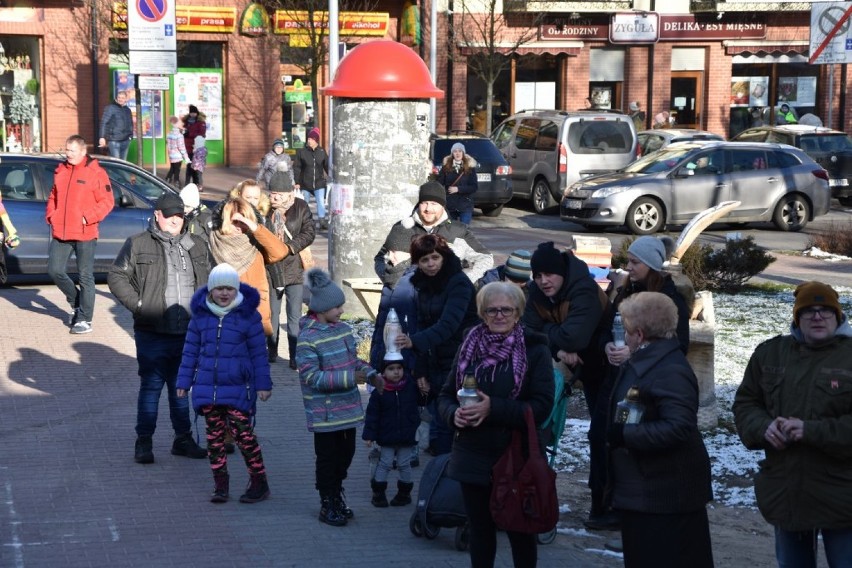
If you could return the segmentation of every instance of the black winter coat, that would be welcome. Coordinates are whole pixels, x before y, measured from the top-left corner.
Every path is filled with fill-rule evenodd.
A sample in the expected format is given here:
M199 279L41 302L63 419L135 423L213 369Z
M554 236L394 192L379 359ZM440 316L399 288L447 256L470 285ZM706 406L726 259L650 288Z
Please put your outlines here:
M698 397L699 393L697 380L676 338L655 341L636 351L623 366L608 405L608 423L612 429L617 403L624 398L630 387L638 386L640 399L646 408L640 424L626 424L623 429L624 447L609 448L610 463L608 490L612 492L612 502L615 509L657 514L675 514L701 510L712 498L711 477L709 457L697 426Z
M297 150L293 163L293 171L295 183L299 185L301 190L310 191L320 188L326 188L326 177L328 169L328 157L326 151L322 148L318 146L312 150L306 146Z
M435 180L444 186L445 190L452 186L458 187L458 192L453 194L447 193L447 201L445 209L449 212L463 212L472 211L474 206L473 195L478 189L478 180L476 168L476 160L465 154L463 161L464 166L461 172L457 173L454 169L452 155L445 158Z
M100 127L100 137L108 141L114 141L123 142L131 139L133 135L133 125L131 109L125 105L120 105L116 102L112 102L106 106L103 114Z
M293 238L289 239L284 235L283 243L290 249L290 254L280 261L266 266L272 288L282 288L288 285L297 285L303 283L303 268L301 259L298 253L312 244L315 238L315 228L309 206L304 200L297 198L285 214L285 225ZM275 209L270 209L266 219L267 228L275 234L275 227L271 224Z
M554 375L546 338L542 335L527 330L524 335L527 361L527 373L517 399L511 399L510 395L514 386L514 375L511 362L493 367L477 369L476 376L479 389L491 398L491 410L489 416L477 427L454 429L453 416L459 406L456 394L458 388L455 378L458 362L454 361L448 377L441 390L438 400L439 415L455 433L448 469L448 476L462 482L484 485L490 484L492 468L511 441L513 430L526 431L524 415L524 404L531 406L536 424L541 424L549 416L554 404Z
M404 386L399 390L392 390L386 389L381 393L376 389L371 393L365 416L365 421L362 434L362 440L376 441L380 446L394 447L405 446L413 446L416 442L416 432L421 420L419 406L425 405L425 398L421 396L415 380L411 376L406 376Z
M410 336L416 358L414 378L427 377L432 387L433 393L437 393L443 384L451 367L465 330L479 322L475 302L475 289L469 278L462 272L460 260L454 254L444 258L442 269L433 277L428 277L418 268L410 280L417 293L417 331Z
M134 329L157 332L166 310L165 295L167 273L166 262L166 254L163 246L149 230L127 239L110 269L108 275L108 283L111 293L133 314ZM200 236L184 233L181 237L180 244L187 254L194 271L196 288L206 285L212 262L207 244Z

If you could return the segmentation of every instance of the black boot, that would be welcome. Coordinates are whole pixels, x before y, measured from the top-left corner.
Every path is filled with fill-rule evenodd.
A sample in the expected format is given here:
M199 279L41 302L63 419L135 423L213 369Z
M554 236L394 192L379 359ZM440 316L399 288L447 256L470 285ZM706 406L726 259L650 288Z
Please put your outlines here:
M214 474L214 489L210 501L213 503L223 503L228 501L229 497L229 474L226 472L218 472Z
M193 438L190 432L179 434L175 437L171 451L172 455L188 457L194 459L203 459L207 458L207 453L206 449L200 447Z
M342 486L338 488L337 492L334 497L335 503L338 511L348 520L354 518L354 513L351 508L348 507L345 501L345 491Z
M296 361L295 360L296 352L297 338L288 335L289 363L289 367L294 370L297 369Z
M323 495L321 498L321 509L319 515L319 520L324 523L333 526L345 526L347 523L347 518L340 513L335 506L333 495Z
M372 505L376 507L383 508L388 507L388 501L385 493L387 488L388 483L371 480L371 488L373 493L371 501Z
M152 449L152 436L138 436L135 445L135 452L134 459L136 463L145 464L149 464L154 462L154 457Z
M250 481L247 490L239 499L241 503L255 503L264 500L269 497L270 492L266 476L265 474L250 474Z
M414 482L406 482L398 481L397 485L398 489L398 493L396 495L390 502L390 506L403 506L411 503L411 492L414 486Z

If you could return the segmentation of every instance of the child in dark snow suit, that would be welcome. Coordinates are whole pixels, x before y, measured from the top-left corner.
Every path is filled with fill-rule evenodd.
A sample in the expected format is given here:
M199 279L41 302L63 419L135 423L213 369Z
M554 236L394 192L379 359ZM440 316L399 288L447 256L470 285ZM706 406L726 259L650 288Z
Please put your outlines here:
M371 483L373 494L371 502L375 507L388 507L388 501L385 494L388 483L388 475L395 459L399 471L398 492L390 502L391 506L403 506L411 503L410 495L414 485L411 472L411 461L416 443L416 432L421 420L419 406L426 405L426 397L421 395L416 382L404 368L404 361L400 353L389 353L384 357L382 374L385 381L383 393L375 389L372 393L367 408L362 438L370 448L376 442L380 447L379 462Z
M241 503L254 503L265 499L270 495L262 454L253 427L256 399L266 401L271 395L272 386L264 330L258 310L260 296L256 289L240 282L237 271L228 264L219 264L210 273L207 285L196 291L191 302L192 318L189 324L177 381L177 396L184 397L191 388L193 408L205 417L208 455L215 482L211 502L222 503L229 499L229 482L225 444L225 429L229 430L241 452L249 471L250 481L247 490L240 498Z

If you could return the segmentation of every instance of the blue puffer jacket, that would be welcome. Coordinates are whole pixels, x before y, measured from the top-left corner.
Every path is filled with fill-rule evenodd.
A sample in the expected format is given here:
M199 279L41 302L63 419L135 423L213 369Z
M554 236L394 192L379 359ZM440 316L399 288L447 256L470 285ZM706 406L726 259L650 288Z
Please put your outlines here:
M362 436L363 440L377 441L380 446L394 447L399 446L413 446L416 442L416 432L421 420L418 406L426 403L425 397L421 397L415 381L412 377L406 376L405 381L397 390L386 388L381 394L377 389L372 391L366 412L366 416Z
M221 319L212 313L205 303L209 291L206 286L198 289L193 296L191 304L192 316L187 333L177 383L177 389L192 389L192 404L196 410L210 404L227 406L253 414L258 390L271 390L272 384L265 337L258 308L260 297L256 289L246 284L240 283L240 291L244 299L242 303Z

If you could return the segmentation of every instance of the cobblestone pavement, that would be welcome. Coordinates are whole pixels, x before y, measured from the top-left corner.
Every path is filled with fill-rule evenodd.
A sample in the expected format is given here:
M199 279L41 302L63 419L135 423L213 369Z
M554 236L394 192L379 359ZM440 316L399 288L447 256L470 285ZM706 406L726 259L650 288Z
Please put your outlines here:
M139 465L132 460L138 379L129 312L115 302L105 285L99 285L92 333L73 337L64 323L68 313L63 296L53 285L12 287L0 290L0 310L4 324L0 333L0 492L0 566L17 568L54 566L79 567L244 566L261 567L304 566L345 567L369 566L468 567L468 555L454 549L454 530L444 529L435 540L414 537L408 527L413 506L376 509L370 505L369 472L366 447L359 444L346 486L348 500L357 515L346 528L328 527L317 520L318 498L313 486L312 437L306 430L297 377L282 360L273 365L273 398L259 405L257 425L273 494L269 500L251 505L236 502L248 479L241 459L231 455L232 501L218 506L208 502L213 480L207 462L170 455L172 435L165 396L161 399L159 427L154 438L155 464ZM620 566L622 561L601 551L584 551L566 526L552 544L539 546L540 566ZM508 541L500 534L497 566L512 566ZM414 469L417 482L424 468ZM203 419L195 424L203 432Z

